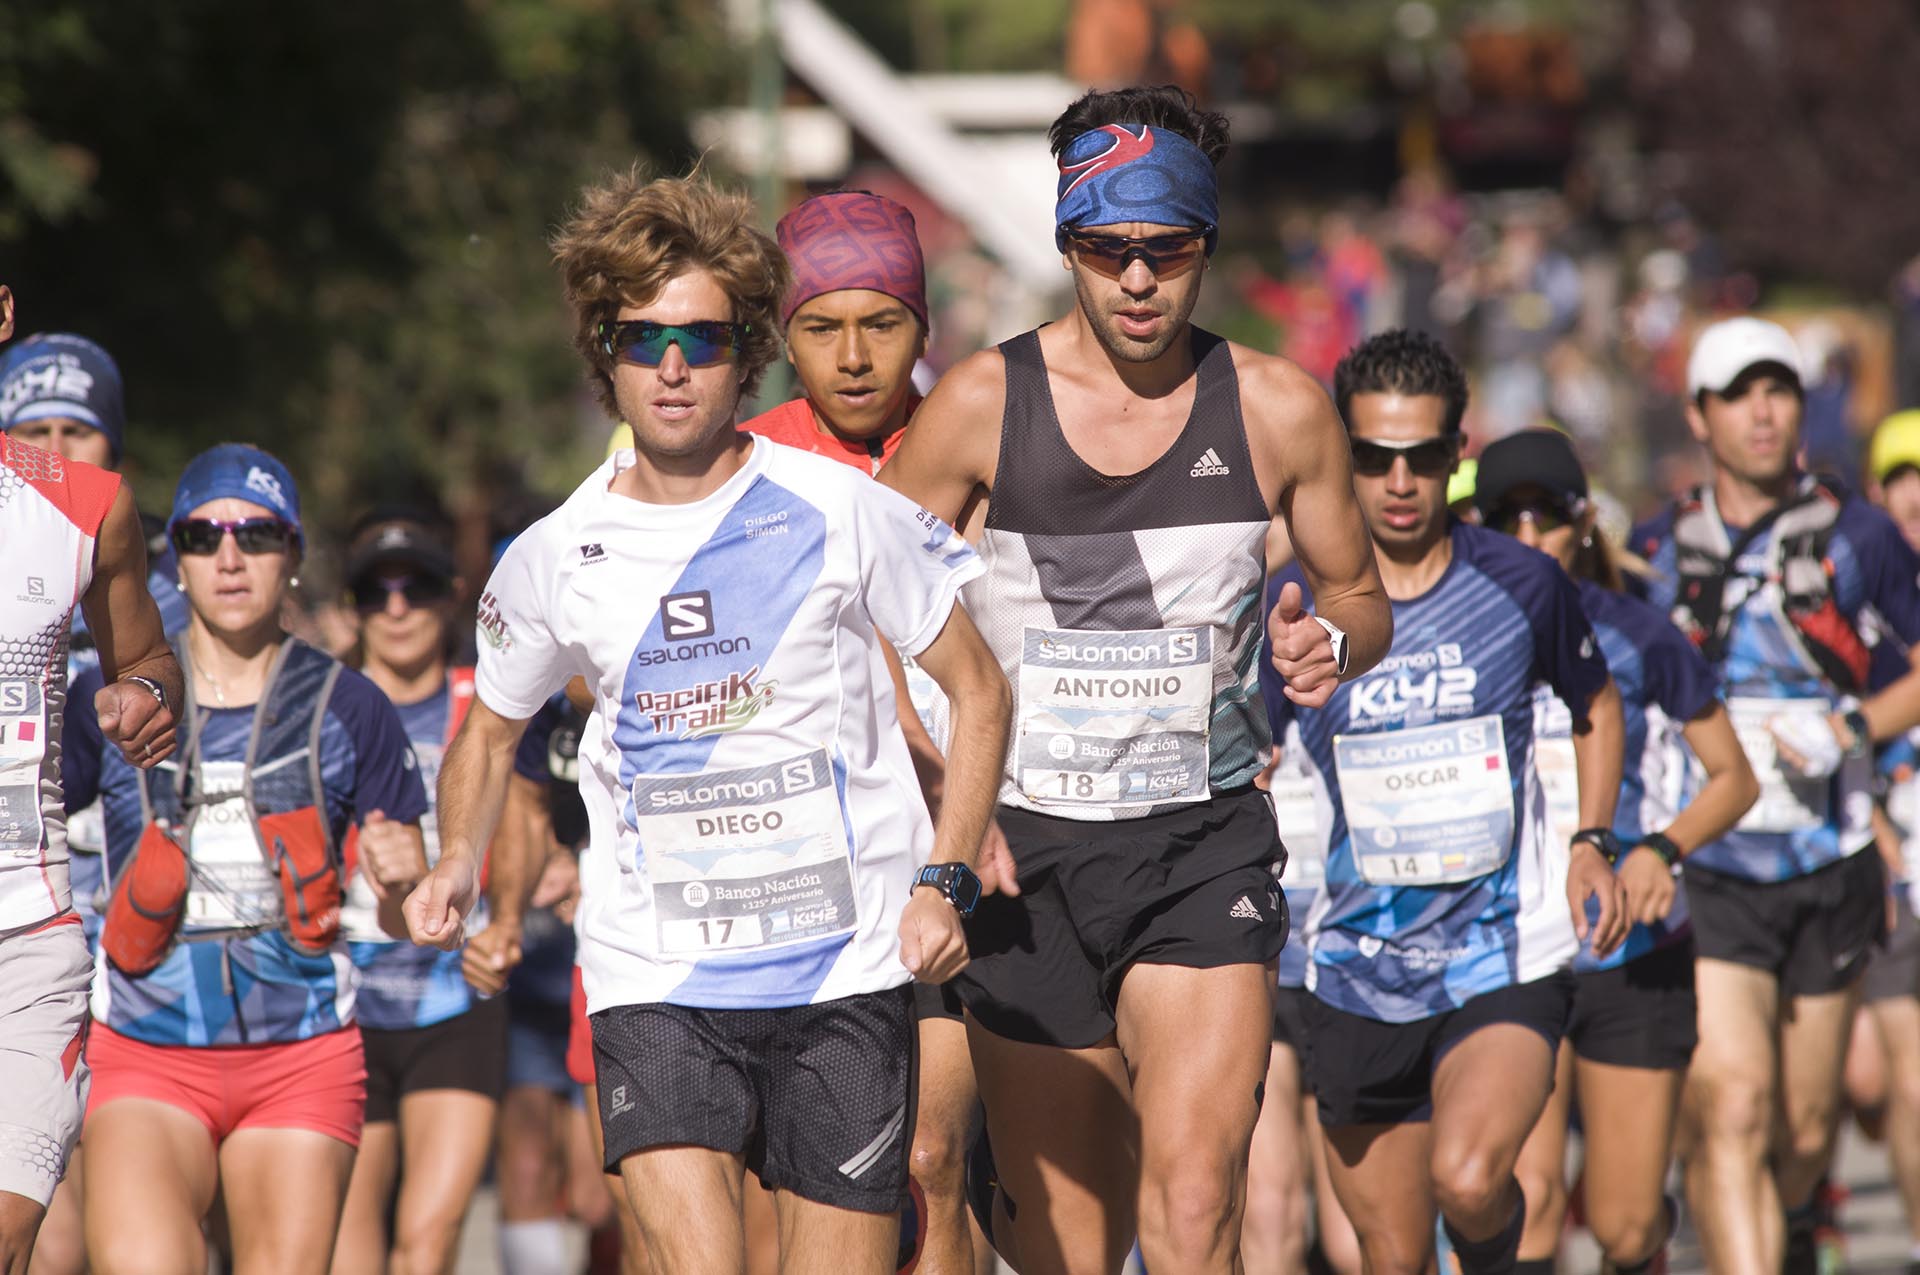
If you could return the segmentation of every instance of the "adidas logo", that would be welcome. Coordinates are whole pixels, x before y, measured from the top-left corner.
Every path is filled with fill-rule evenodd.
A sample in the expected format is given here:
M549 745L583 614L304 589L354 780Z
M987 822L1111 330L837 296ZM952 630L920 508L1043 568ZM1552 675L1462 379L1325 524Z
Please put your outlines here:
M1229 469L1213 448L1209 447L1194 464L1190 470L1190 477L1216 476L1224 476L1229 474Z
M1229 918L1248 919L1259 921L1266 919L1248 896L1242 894L1229 910Z

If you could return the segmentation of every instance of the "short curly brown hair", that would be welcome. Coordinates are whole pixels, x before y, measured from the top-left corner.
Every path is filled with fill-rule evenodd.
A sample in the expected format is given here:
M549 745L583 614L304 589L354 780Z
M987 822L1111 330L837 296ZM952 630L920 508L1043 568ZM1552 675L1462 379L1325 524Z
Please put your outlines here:
M600 346L599 325L614 321L621 306L647 305L671 279L693 268L711 273L733 303L732 321L749 325L740 361L743 400L751 399L780 349L778 306L789 285L791 267L775 241L759 229L756 208L745 195L717 188L699 171L682 178L646 179L637 166L585 190L572 214L555 232L551 245L574 321L574 346L587 362L594 392L611 417L620 418L612 383L613 362Z

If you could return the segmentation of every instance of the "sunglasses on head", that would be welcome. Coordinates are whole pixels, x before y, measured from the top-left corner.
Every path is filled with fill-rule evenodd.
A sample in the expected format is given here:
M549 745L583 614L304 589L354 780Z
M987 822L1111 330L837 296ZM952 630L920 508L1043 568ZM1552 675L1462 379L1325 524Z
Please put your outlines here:
M602 323L599 328L602 349L608 357L639 366L656 367L665 359L669 346L677 345L689 367L704 367L739 359L751 324L714 321L703 321L674 325L641 320Z
M1545 534L1572 525L1582 510L1545 497L1501 503L1486 515L1486 525L1507 535L1516 535L1523 524L1531 524L1538 533Z
M1453 435L1410 442L1383 442L1359 439L1352 440L1353 467L1357 474L1370 477L1384 477L1391 471L1396 459L1404 457L1413 476L1424 478L1434 478L1446 476L1454 466L1457 440Z
M226 534L232 533L238 548L243 554L254 555L287 551L299 542L299 533L291 524L275 518L248 518L239 520L185 519L176 524L170 539L177 552L187 555L203 556L215 554Z
M411 608L439 603L452 595L452 582L437 577L408 575L398 577L370 576L354 582L348 590L355 609L366 612L385 610L392 594L399 593Z
M1118 279L1136 258L1142 260L1153 275L1165 277L1175 276L1189 268L1204 255L1207 238L1215 228L1208 226L1196 230L1154 236L1132 237L1068 230L1067 238L1080 262L1106 278Z

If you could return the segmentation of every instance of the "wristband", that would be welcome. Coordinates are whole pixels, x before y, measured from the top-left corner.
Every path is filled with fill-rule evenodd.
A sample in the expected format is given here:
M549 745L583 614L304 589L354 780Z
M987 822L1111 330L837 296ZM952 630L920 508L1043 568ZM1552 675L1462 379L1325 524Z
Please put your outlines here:
M164 708L168 707L167 700L164 688L157 680L140 675L128 675L118 680L122 682L140 687L152 695L160 704Z
M1677 867L1682 856L1681 850L1666 834L1659 832L1650 832L1643 835L1636 844L1635 848L1647 848L1659 855L1669 868Z
M1577 831L1569 840L1569 847L1584 843L1593 847L1610 866L1617 862L1620 856L1618 839L1609 827L1595 827Z

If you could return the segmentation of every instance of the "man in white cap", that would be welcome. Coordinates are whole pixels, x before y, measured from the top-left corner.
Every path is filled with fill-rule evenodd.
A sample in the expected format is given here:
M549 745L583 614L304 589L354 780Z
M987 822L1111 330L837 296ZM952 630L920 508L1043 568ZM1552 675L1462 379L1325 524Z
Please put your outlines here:
M1762 788L1760 799L1729 835L1689 855L1684 872L1696 937L1700 1044L1690 1070L1688 1103L1697 1139L1687 1163L1689 1193L1710 1267L1719 1271L1813 1270L1813 1198L1834 1137L1845 1048L1867 956L1885 926L1887 872L1872 848L1871 747L1920 724L1920 669L1871 647L1886 633L1908 646L1920 638L1920 562L1883 511L1798 466L1803 403L1800 356L1791 336L1776 324L1741 316L1713 324L1700 333L1688 363L1686 419L1710 455L1713 479L1634 532L1634 543L1662 572L1649 591L1709 658Z

